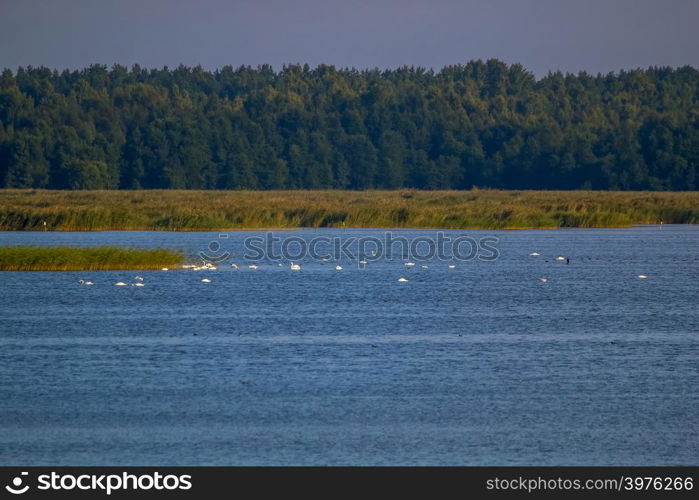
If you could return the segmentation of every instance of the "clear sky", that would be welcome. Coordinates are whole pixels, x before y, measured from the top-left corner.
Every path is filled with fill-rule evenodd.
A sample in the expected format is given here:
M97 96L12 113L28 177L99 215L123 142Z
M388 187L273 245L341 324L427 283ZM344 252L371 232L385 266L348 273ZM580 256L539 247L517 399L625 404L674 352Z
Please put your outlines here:
M601 72L659 65L699 67L699 0L227 0L0 0L0 67L45 66L58 69L83 67L93 63L153 66L201 65L207 69L244 65L272 64L276 69L287 63L332 64L342 67L383 68L412 65L436 68L473 59L499 58L509 63L519 62L541 77L551 70Z

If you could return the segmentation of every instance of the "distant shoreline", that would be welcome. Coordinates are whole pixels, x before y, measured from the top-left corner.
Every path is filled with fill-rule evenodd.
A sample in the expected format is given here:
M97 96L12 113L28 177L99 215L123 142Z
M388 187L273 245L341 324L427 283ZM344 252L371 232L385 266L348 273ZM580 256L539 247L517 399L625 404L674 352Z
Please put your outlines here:
M598 191L513 191L497 190L439 191L400 190L392 191L189 191L185 190L93 191L66 191L2 189L0 193L0 231L114 231L127 230L204 232L208 231L287 230L310 228L371 229L438 229L501 230L580 228L622 228L642 224L699 224L699 192Z

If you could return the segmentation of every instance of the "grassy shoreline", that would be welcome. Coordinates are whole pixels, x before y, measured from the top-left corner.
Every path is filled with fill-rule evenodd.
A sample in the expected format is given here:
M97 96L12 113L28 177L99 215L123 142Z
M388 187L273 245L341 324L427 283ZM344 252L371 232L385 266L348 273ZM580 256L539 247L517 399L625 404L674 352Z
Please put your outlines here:
M291 229L304 227L377 228L504 229L519 229L579 227L627 227L637 224L669 223L690 224L699 223L699 192L519 191L484 190L460 191L185 191L168 190L148 191L61 191L0 189L0 230L39 231L46 229L52 231L142 230L203 231L257 229Z
M160 249L145 249L114 247L107 246L90 248L60 247L13 246L15 247L0 247L0 271L95 271L118 270L155 270L170 266L174 266L182 263L184 256L180 253L172 250Z

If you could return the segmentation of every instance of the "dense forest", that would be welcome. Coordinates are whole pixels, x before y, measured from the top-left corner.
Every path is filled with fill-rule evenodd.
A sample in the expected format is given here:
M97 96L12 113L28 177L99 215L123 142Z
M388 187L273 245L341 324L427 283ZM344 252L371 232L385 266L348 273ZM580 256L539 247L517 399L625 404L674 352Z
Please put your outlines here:
M199 189L359 189L380 188L467 189L474 186L509 189L699 190L699 72L693 68L654 68L601 75L552 73L538 80L521 65L489 60L445 67L439 72L410 67L384 71L290 65L277 72L269 66L232 68L228 66L213 72L182 66L173 70L94 65L82 70L60 72L42 67L5 70L0 78L0 187L66 189L135 189L176 188Z

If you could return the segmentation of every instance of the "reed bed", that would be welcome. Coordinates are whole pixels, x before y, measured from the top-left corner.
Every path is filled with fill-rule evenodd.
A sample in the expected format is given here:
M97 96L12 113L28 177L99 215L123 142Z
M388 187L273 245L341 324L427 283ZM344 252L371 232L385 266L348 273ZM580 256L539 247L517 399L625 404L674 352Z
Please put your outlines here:
M699 192L515 191L489 190L451 191L186 191L171 190L131 191L82 191L0 190L0 230L46 230L56 231L138 230L206 231L244 229L316 227L369 227L475 229L511 229L579 227L625 227L636 224L666 223L691 224L699 222Z
M127 248L106 246L93 248L60 247L16 246L14 247L0 247L0 271L90 271L113 270L143 270L156 269L181 264L184 256L179 252L166 249L147 249Z

